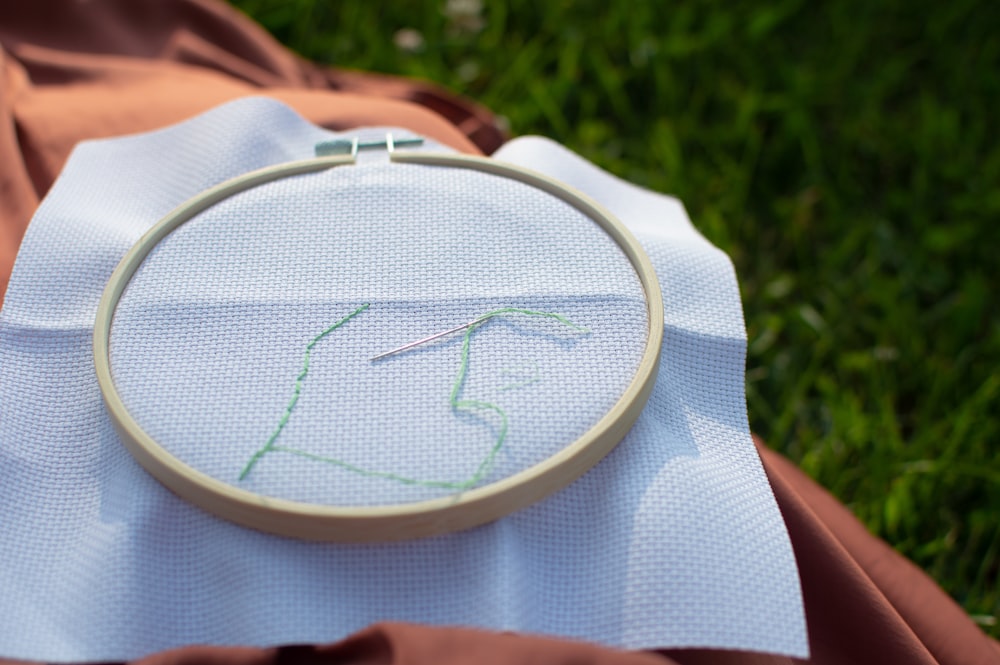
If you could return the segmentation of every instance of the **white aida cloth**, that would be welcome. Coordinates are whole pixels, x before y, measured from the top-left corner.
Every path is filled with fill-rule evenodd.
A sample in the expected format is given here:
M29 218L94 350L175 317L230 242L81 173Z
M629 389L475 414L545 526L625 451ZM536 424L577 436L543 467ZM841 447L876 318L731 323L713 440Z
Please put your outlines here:
M148 228L180 203L219 182L254 169L311 156L314 143L334 137L273 100L249 99L233 102L180 125L144 135L80 144L37 213L22 244L0 317L0 597L4 599L0 656L49 661L120 660L186 644L265 645L333 641L376 621L395 620L551 634L631 648L710 647L766 651L803 657L808 651L799 580L788 536L749 435L743 391L745 336L737 286L729 260L695 231L678 201L620 181L545 138L517 138L494 156L559 178L602 202L637 235L655 265L664 294L666 325L657 387L634 428L608 457L572 485L529 508L483 527L440 537L377 546L311 543L271 536L225 522L174 496L137 465L118 440L101 403L90 346L97 303L114 266ZM557 321L512 315L483 327L472 337L470 358L500 358L470 368L464 396L501 395L510 417L512 437L490 472L501 475L526 464L513 426L528 421L527 406L593 415L610 395L573 391L572 384L607 369L609 350L620 347L625 369L637 357L634 336L642 324L633 277L601 237L553 217L561 234L498 248L460 266L459 276L500 255L509 277L529 276L483 293L446 277L429 248L455 241L484 252L474 235L419 237L388 215L378 237L410 247L410 261L428 261L417 282L380 270L383 282L356 284L331 294L316 287L328 277L316 260L295 264L295 233L311 233L310 253L338 252L337 233L359 234L379 216L358 213L361 202L335 198L330 211L353 210L349 224L319 236L304 212L301 226L272 228L277 275L302 270L285 281L299 298L268 294L275 275L237 279L241 242L260 243L266 227L258 222L275 200L314 202L324 187L353 178L381 178L391 166L366 157L353 173L302 178L269 199L234 201L165 243L122 299L123 318L112 333L112 361L131 409L164 440L182 443L217 422L201 405L229 399L247 439L257 441L280 417L310 338L364 302L372 306L315 346L314 369L285 435L321 442L324 423L309 411L307 397L337 389L339 375L324 372L320 354L335 358L334 343L379 351L494 307L520 306L557 312L590 331L579 335ZM428 376L444 392L455 379L457 339L385 365L397 382ZM289 457L269 452L247 478L300 476L307 487L331 469L289 466ZM229 234L231 245L210 252L198 238L199 229L237 228L244 212L254 233ZM227 387L164 403L170 385L192 385L192 377ZM429 427L467 427L489 435L497 423L447 413ZM362 401L342 407L343 426L363 437ZM402 444L388 461L404 470L427 461ZM185 330L218 340L223 344L184 344ZM193 252L204 259L182 273L170 269ZM418 402L394 426L428 417ZM565 436L583 421L545 423ZM555 264L540 259L561 245L568 253ZM500 226L489 230L494 240L518 235ZM341 502L345 497L308 495L299 499ZM222 458L210 453L196 462L209 468ZM461 480L470 460L445 474ZM261 492L294 493L295 487L254 488ZM358 130L347 135L379 136L386 130ZM232 480L231 461L214 473ZM245 462L255 443L231 459ZM601 285L595 307L587 289Z
M616 242L591 219L557 197L512 179L463 168L388 163L383 149L381 159L277 180L234 195L202 212L160 241L132 278L115 311L110 347L111 371L124 403L142 428L179 459L217 479L266 496L337 506L404 503L454 494L463 484L496 481L544 461L584 434L610 410L637 370L649 332L645 295L634 269ZM501 313L466 336L457 335L372 363L371 357L492 312ZM336 329L329 328L360 307L366 308Z

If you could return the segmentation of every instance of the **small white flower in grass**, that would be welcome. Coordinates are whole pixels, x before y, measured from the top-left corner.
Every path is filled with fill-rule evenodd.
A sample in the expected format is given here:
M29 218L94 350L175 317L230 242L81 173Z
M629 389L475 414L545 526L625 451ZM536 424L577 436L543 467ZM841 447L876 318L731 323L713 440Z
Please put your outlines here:
M470 60L466 60L458 66L456 73L459 79L467 83L472 81L478 77L480 72L480 66L474 61Z
M481 0L447 0L443 13L450 23L450 29L462 33L477 33L482 30L485 25L485 21L482 15L483 9L483 4Z
M407 53L416 53L422 51L425 43L423 35L418 31L412 28L403 28L394 33L393 41L396 47L400 50Z

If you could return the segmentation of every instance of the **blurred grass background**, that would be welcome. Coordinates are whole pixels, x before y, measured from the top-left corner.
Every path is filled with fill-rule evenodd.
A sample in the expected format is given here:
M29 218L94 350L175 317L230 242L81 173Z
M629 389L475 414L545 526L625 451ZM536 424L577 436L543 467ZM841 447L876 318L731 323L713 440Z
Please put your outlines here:
M697 228L732 257L740 279L749 339L747 393L752 429L838 496L873 531L932 575L990 635L1000 636L1000 305L1000 131L1000 2L724 2L702 0L675 5L659 2L425 0L393 3L310 0L236 0L236 4L292 49L323 64L428 78L487 105L506 119L513 134L546 134L627 180L682 198Z

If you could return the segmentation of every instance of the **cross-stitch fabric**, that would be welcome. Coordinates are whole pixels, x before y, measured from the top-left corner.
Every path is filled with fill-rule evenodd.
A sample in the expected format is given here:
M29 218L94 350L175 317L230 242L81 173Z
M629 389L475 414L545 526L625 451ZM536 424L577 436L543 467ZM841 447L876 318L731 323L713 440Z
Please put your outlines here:
M433 498L506 477L540 463L586 433L614 405L635 375L649 334L645 295L634 269L620 247L597 223L569 204L537 188L509 178L458 168L387 163L385 151L380 160L277 180L226 199L186 223L158 244L131 280L115 312L111 338L111 363L115 382L127 408L146 432L181 461L222 481L268 496L338 506L401 503ZM372 363L373 356L493 312L501 312L478 328Z
M553 634L632 648L699 646L759 650L805 656L807 644L797 572L788 537L749 435L743 393L744 332L738 291L730 262L693 229L678 201L619 181L543 138L515 140L494 156L546 172L597 198L635 232L651 257L663 288L666 322L660 374L648 405L621 445L582 478L546 500L492 524L447 536L391 544L335 545L270 536L223 521L176 497L143 471L118 441L103 406L94 373L91 340L97 302L114 266L143 233L172 208L214 184L256 168L310 156L314 143L334 137L275 101L252 99L231 103L180 125L149 134L81 144L39 209L23 241L0 317L0 552L5 618L0 624L0 654L47 661L119 660L186 644L280 644L331 641L383 619ZM563 375L546 364L552 356L638 326L630 319L613 326L586 321L590 335L576 335L557 322L512 316L488 323L471 338L470 364L493 344L520 352L468 378L477 391L529 360L514 396ZM258 341L283 369L266 378L247 377L267 400L239 402L244 413L268 409L268 423L286 405L302 345L358 304L346 292L328 299L338 310L292 317L279 344ZM413 293L378 316L377 301L314 346L316 379L339 334L354 326L395 326L391 347L409 314L423 305ZM129 297L134 326L191 308L189 300L142 313L142 299ZM258 301L233 303L279 320L284 304L255 293ZM565 301L543 302L573 320L599 311ZM498 289L467 310L508 305L512 292ZM429 331L457 317L449 302L442 316L415 317ZM455 348L453 340L404 358L411 363ZM112 354L126 359L132 337L122 328ZM313 280L298 281L305 302L321 302ZM145 328L135 339L164 340L171 328ZM273 454L258 463L279 466L295 456ZM204 310L191 309L193 331L206 324ZM314 422L306 414L307 383L302 395L302 427ZM368 160L352 176L382 168ZM129 390L141 412L142 386ZM184 353L171 371L187 372ZM302 179L303 186L319 188L319 177ZM227 251L248 240L235 234ZM382 135L384 129L349 134Z

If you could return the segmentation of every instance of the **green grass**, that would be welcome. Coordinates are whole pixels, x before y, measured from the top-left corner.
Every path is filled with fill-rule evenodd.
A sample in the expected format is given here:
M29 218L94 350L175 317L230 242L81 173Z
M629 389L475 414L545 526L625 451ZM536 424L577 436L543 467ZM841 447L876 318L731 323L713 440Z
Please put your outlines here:
M747 389L752 428L845 502L871 529L930 573L991 635L1000 636L1000 319L996 292L1000 285L1000 139L995 116L1000 107L1000 4L987 2L799 2L748 3L578 2L512 0L484 6L479 27L446 12L443 1L402 3L241 0L237 4L303 56L333 65L423 77L475 98L506 117L514 134L547 134L622 177L683 199L697 227L732 256L740 278L749 336ZM393 34L405 27L421 33L424 45L414 54L396 47Z

